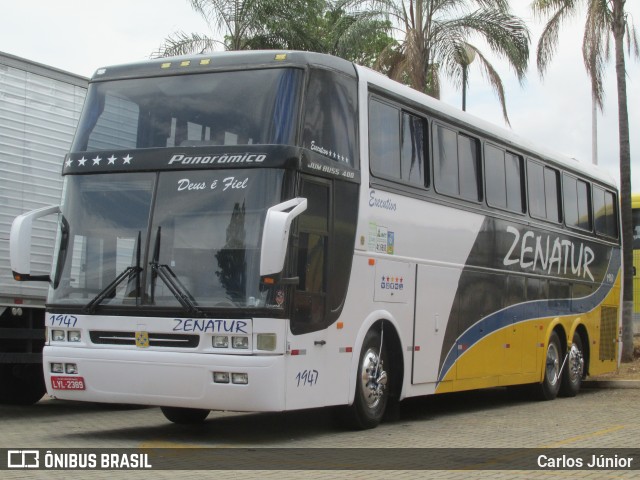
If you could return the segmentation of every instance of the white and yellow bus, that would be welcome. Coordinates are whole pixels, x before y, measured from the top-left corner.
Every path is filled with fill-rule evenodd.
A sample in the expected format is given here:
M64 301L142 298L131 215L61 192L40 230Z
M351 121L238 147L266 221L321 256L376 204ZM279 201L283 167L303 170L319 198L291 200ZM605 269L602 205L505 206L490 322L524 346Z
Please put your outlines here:
M388 405L408 397L490 387L529 384L541 399L576 395L584 377L617 368L621 263L617 188L610 177L589 165L561 157L367 69L331 56L299 52L227 52L104 68L94 74L73 146L63 163L64 189L61 205L23 215L14 222L11 239L12 268L16 279L50 280L44 365L49 394L61 399L161 406L169 421L201 422L210 410L283 411L325 406L344 406L345 418L361 429L378 425ZM51 274L30 271L29 256L31 222L52 212L60 217L55 259Z

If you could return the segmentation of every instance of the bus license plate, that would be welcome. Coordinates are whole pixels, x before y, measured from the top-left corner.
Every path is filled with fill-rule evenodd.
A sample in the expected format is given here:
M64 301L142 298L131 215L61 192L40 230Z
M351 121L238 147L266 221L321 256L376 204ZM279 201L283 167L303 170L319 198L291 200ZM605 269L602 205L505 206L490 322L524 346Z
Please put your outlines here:
M51 376L51 385L53 389L58 390L85 390L84 377Z

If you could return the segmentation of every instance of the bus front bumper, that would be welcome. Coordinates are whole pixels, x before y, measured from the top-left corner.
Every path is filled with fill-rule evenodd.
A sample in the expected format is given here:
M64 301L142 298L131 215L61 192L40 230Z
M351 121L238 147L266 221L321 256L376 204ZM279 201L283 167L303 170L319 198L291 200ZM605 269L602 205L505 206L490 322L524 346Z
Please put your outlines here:
M48 395L59 399L107 403L117 403L240 411L285 411L285 355L255 356L131 350L91 349L47 346L44 350L44 371ZM62 367L62 373L51 373L54 363L58 370ZM243 382L246 377L247 384L233 382ZM229 381L225 383L225 372Z

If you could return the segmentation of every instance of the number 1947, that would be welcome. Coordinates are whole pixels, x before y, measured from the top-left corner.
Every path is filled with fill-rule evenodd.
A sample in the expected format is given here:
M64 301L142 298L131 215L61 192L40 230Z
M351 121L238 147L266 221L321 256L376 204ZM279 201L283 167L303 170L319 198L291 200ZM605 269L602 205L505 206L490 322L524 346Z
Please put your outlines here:
M319 373L316 369L312 370L306 370L299 372L296 376L297 383L297 387L304 386L313 386L317 384Z

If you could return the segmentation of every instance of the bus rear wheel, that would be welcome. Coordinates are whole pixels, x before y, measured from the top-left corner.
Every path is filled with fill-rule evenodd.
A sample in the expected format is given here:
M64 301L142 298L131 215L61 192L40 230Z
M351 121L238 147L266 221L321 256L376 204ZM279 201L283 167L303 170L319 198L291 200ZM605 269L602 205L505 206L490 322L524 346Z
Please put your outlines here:
M371 329L366 336L361 350L357 373L355 397L353 403L348 410L348 423L353 427L359 429L368 429L376 427L381 421L384 415L389 398L388 379L387 372L389 367L387 349L385 345L381 345L381 334Z
M580 390L582 378L584 373L584 360L582 340L579 334L576 332L573 337L572 344L570 348L567 360L562 373L562 379L559 394L564 397L575 397Z
M190 408L170 407L161 407L161 410L165 417L170 421L177 424L195 424L202 423L206 418L211 410Z
M542 400L552 400L556 398L559 392L561 383L562 352L560 339L554 330L550 335L545 358L544 371L544 377L542 382L536 386L538 397Z

